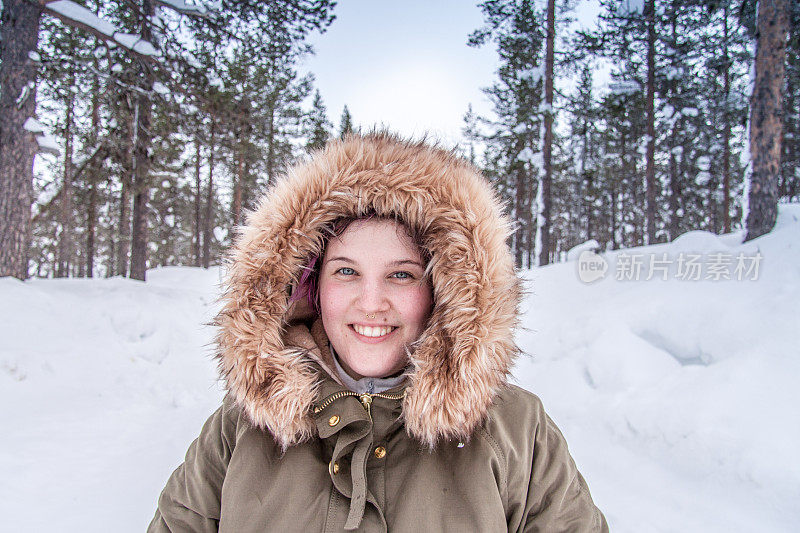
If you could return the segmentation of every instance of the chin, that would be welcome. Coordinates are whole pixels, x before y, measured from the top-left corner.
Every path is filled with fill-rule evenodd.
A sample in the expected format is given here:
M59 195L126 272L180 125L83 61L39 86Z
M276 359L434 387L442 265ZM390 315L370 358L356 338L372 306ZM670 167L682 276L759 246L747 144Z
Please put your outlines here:
M381 366L366 364L352 364L348 363L348 365L352 371L363 377L382 378L395 374L401 370L404 366L399 363L388 366L379 365Z

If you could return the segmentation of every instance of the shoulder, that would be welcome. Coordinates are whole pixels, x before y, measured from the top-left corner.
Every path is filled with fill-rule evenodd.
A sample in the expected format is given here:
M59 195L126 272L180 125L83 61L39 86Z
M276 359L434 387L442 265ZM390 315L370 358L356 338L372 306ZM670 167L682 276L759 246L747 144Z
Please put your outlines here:
M228 449L231 454L247 450L256 449L275 457L281 456L284 452L276 438L269 430L258 427L253 423L243 407L236 402L232 395L228 394L224 399L222 404L209 419L206 425L212 425L215 437L219 438L221 445Z
M539 427L547 424L548 420L542 402L538 396L516 385L509 384L500 389L489 411L485 427L489 432L507 432L511 434L524 434L531 436Z
M495 397L484 424L478 429L476 436L488 442L510 474L517 469L528 469L533 459L538 434L549 424L541 401L537 396L518 386L509 384L501 389Z
M203 427L200 437L212 441L216 441L217 445L232 450L235 448L237 441L246 433L254 429L253 425L248 421L247 417L241 408L230 395L226 395L221 405L210 416Z
M530 466L536 457L562 447L566 450L566 443L562 433L546 412L541 399L536 395L518 386L509 384L503 387L496 396L487 418L479 433L482 437L495 443L496 450L503 455L509 469Z

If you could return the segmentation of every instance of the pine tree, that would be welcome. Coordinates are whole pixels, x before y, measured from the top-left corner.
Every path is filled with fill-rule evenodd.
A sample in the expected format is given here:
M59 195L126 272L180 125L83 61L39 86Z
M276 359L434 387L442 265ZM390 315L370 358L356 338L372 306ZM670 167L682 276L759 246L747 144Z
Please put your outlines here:
M347 106L345 105L341 116L338 131L338 139L344 139L346 135L354 131L354 129L351 115Z
M332 125L327 117L327 111L318 89L314 95L311 109L305 118L305 128L306 136L308 140L306 144L306 151L309 152L323 148L330 138Z
M783 109L783 132L781 162L781 178L779 188L779 197L796 200L800 195L800 2L790 2L790 36L787 46L787 55L786 64Z
M36 81L37 65L35 61L41 12L39 6L23 0L3 0L2 7L0 38L0 211L3 215L0 219L0 276L14 276L20 279L28 278L28 251L30 232L30 208L32 201L32 176L33 160L37 145L33 135L24 129L26 122L36 114Z
M750 104L750 151L752 162L749 195L749 210L747 218L747 241L769 232L773 228L777 217L778 188L780 177L781 144L783 123L781 117L786 51L786 39L789 27L789 0L773 0L773 2L759 2L757 21L757 39L754 86Z
M542 14L537 12L531 0L501 2L489 1L480 4L487 26L472 33L467 43L471 46L481 46L491 41L496 44L501 63L498 73L498 79L493 86L485 90L493 104L496 120L484 120L493 130L483 138L486 145L486 172L499 179L498 187L509 199L510 216L516 221L517 228L511 240L516 266L533 266L535 260L537 227L544 221L534 219L534 198L539 198L536 207L537 213L542 203L541 190L537 182L543 172L540 148L542 140L541 128L545 114L552 111L543 105L543 79L544 75Z
M9 227L0 223L0 235L26 235L12 255L17 264L20 253L30 253L39 275L94 275L98 252L106 259L99 263L105 275L120 274L143 278L148 264L165 264L178 261L194 262L204 254L207 265L227 239L231 210L234 222L261 185L255 177L278 172L298 154L304 139L302 102L311 90L311 77L297 75L297 61L312 50L304 41L311 31L323 31L334 20L330 0L300 5L287 1L226 5L226 11L210 12L200 19L178 15L199 13L200 5L140 1L115 2L87 2L87 15L96 14L122 34L139 35L141 39L103 50L93 42L59 48L58 71L67 75L37 77L36 41L24 52L33 69L25 96L32 103L37 78L49 92L42 106L61 106L60 121L51 125L68 152L48 164L46 175L59 177L55 185L37 179L36 188L45 195L35 210L34 245L27 247L27 214ZM9 16L17 2L4 2L3 33L14 29L15 35L2 43L18 42L22 21L32 37L75 26L82 30L73 34L79 40L114 41L95 24L76 21L57 4L37 3L35 21ZM0 63L2 88L14 85L6 80L20 76L22 61L4 60ZM206 71L220 79L233 80L238 73L243 83L210 92ZM207 156L202 160L176 148L191 143ZM230 197L228 190L237 191L230 210L219 208L219 196ZM186 122L191 115L203 115L188 121L203 125L196 134ZM204 178L202 207L199 202L197 178ZM137 59L158 47L158 59ZM44 26L39 23L38 5L47 13ZM262 119L268 112L275 118L268 129ZM31 183L30 170L14 173ZM220 179L230 178L231 190L221 186ZM34 136L16 135L30 146ZM14 192L15 205L27 209ZM214 63L210 70L204 60L210 58ZM241 57L230 54L238 46Z
M659 215L656 208L659 187L656 178L655 152L656 144L655 111L656 89L656 57L659 35L658 28L661 24L662 18L654 0L617 2L610 0L601 0L600 28L593 32L581 32L580 46L592 53L612 59L619 65L616 75L620 85L627 90L644 90L644 103L645 129L643 138L646 144L644 154L645 196L641 198L645 214L645 236L648 243L656 242Z
M603 200L603 215L605 230L602 240L606 247L614 249L624 246L634 246L644 244L646 236L645 222L646 218L644 197L646 193L645 183L640 179L642 172L642 155L646 153L649 140L646 136L647 126L645 110L646 96L640 89L621 82L616 91L609 94L601 102L600 112L604 119L601 143L603 162L600 177Z
M550 241L551 225L551 190L553 179L553 108L555 45L555 0L547 0L546 40L544 81L545 86L544 97L545 101L543 142L542 150L543 156L543 171L540 184L541 188L541 205L539 211L539 220L537 224L537 241L540 245L538 256L538 265L547 265L550 261L551 245Z
M599 181L599 172L602 166L600 156L599 113L593 95L593 87L592 66L588 63L583 63L574 96L569 103L568 110L570 116L569 125L568 152L573 154L572 166L565 171L572 186L572 202L565 207L573 209L573 223L569 233L572 240L565 248L592 239L599 240L599 215L597 203L600 199L599 189L601 185Z

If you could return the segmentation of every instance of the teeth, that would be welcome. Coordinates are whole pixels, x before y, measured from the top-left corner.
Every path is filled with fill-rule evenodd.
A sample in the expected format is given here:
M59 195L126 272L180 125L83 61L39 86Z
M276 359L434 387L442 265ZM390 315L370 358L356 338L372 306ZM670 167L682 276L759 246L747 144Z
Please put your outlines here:
M365 326L354 324L353 325L354 330L361 335L368 337L380 337L388 334L396 328L393 327L386 326L380 327L375 327Z

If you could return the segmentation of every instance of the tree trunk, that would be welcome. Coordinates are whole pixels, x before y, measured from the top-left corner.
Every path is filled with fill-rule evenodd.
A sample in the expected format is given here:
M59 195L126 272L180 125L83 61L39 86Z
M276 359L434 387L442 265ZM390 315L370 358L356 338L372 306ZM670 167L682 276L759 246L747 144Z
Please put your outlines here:
M531 227L531 209L526 209L528 195L529 181L529 177L525 171L525 165L520 161L516 161L516 170L515 174L516 178L514 203L515 217L517 224L514 239L514 251L515 265L518 269L523 267L523 255L526 251L525 240L525 235L528 234ZM515 153L519 153L524 147L524 143L518 141L515 147Z
M93 269L95 257L95 244L97 200L97 174L93 168L89 175L89 195L87 209L87 226L86 249L86 277L93 278L94 271Z
M152 103L148 94L140 94L136 96L137 102L136 106L138 119L134 145L134 159L133 186L134 192L130 278L145 281L147 264L148 224L147 220L149 199L149 182L150 162L149 151L151 143L151 131ZM150 26L150 18L154 13L154 7L151 0L142 0L141 39L155 44ZM153 68L144 58L136 58L139 64L141 88L150 92L155 80Z
M628 161L627 140L627 135L623 132L620 138L620 172L612 188L612 231L613 239L612 241L614 249L625 246L624 233L625 212L622 200L625 196L625 192L623 188L625 184L625 176L629 174L636 175L635 168L635 157L631 157L634 168L634 172L629 172L628 167L632 164Z
M12 276L25 280L28 276L28 249L30 237L30 211L33 198L33 160L38 146L33 136L24 130L23 125L28 118L34 116L36 111L36 88L37 64L28 57L29 52L36 51L41 10L37 4L23 0L3 0L2 25L0 32L0 214L0 276Z
M772 231L777 217L777 209L782 133L782 92L784 81L784 66L788 25L788 0L771 0L758 3L757 43L754 86L750 102L751 109L750 122L750 150L752 166L749 195L749 210L747 220L747 241Z
M779 186L779 197L795 198L800 192L798 185L800 178L800 154L797 150L800 146L800 86L798 82L800 71L800 56L797 51L787 50L786 70L785 74L786 82L784 95L783 138L781 170L781 178Z
M553 170L552 161L553 127L553 95L555 17L555 0L548 0L547 9L547 24L545 70L545 97L546 111L544 117L544 134L543 157L544 175L541 181L542 190L541 194L542 204L539 208L541 219L537 223L542 222L539 234L540 246L538 261L539 267L550 263L551 203L551 187Z
M619 245L617 238L617 198L616 185L612 185L610 193L611 210L610 219L610 232L612 247L612 249L617 249Z
M134 148L132 185L134 197L133 202L131 243L130 266L130 278L144 281L146 276L147 222L147 207L149 196L147 180L147 174L149 170L147 150L149 146L149 139L142 140L142 137L148 137L146 131L150 125L150 103L144 95L137 96L135 118L136 124L133 144Z
M723 130L723 140L722 199L723 233L729 233L731 230L730 211L730 142L731 134L730 111L730 68L728 44L729 34L728 22L729 8L728 1L724 2L723 25L723 77L725 101L723 119L724 123Z
M255 191L255 185L253 182L251 172L251 159L245 158L243 173L243 184L241 198L241 203L240 224L244 224L246 223L244 215L244 211L250 206L252 206L252 196Z
M87 178L89 186L89 196L87 205L86 220L87 231L86 240L86 277L92 278L94 273L93 267L95 258L95 239L97 216L97 185L100 163L95 161L91 163L87 171L88 173ZM96 144L98 140L97 132L100 125L99 106L99 96L100 86L98 77L95 74L93 82L93 88L91 104L91 132L89 138L92 144ZM98 65L97 58L94 60L96 69Z
M536 263L536 251L535 249L536 237L539 230L538 223L538 212L540 203L536 201L534 194L533 180L526 177L525 200L523 211L525 214L524 222L525 234L525 258L524 267L529 268ZM537 186L536 193L538 194L540 184L537 179ZM535 217L533 209L534 203L536 203L536 215Z
M240 146L240 149L236 156L237 158L237 169L234 175L233 202L232 211L233 209L233 222L234 226L238 226L241 222L242 200L242 184L244 177L244 157L243 150Z
M670 215L669 224L669 239L673 240L678 237L679 227L679 222L678 211L680 207L680 199L681 189L679 183L679 175L678 162L675 154L671 148L669 155L669 187L670 191L669 200L669 211ZM673 149L677 144L677 122L671 133L671 140L670 145Z
M526 181L527 177L522 169L518 169L516 173L517 177L515 204L515 210L517 225L514 240L514 246L515 266L521 269L523 262L524 242L524 238L526 231L526 218L524 218L523 208L525 201Z
M209 269L210 263L210 249L212 234L213 220L213 177L214 165L215 143L215 126L214 117L212 116L209 153L209 174L204 218L203 223L203 268Z
M201 179L201 146L199 138L195 137L196 148L195 171L194 227L193 242L193 248L194 266L199 267L201 264L201 257L200 253L201 247L201 206L202 202Z
M149 188L140 181L135 194L133 202L133 211L132 228L130 278L143 281L146 281L148 232L147 223L147 212L149 200Z
M647 81L646 114L647 147L646 152L646 244L652 244L656 242L655 207L656 200L655 187L655 166L654 162L655 144L655 130L654 126L655 118L654 108L655 92L655 0L648 0L645 9L647 17L647 40L648 44L647 55Z
M60 198L60 231L58 241L58 259L55 277L68 277L67 266L72 255L72 222L73 216L72 212L73 164L73 150L72 133L74 98L74 94L69 90L65 119L65 147L63 177L63 183ZM70 78L70 87L75 83L74 66Z
M120 197L119 229L117 244L117 250L116 275L127 277L128 253L128 240L130 236L130 228L131 226L129 218L130 194L129 178L123 176Z
M267 136L266 140L267 144L266 169L268 186L271 186L274 182L274 160L275 156L274 141L274 106L270 105L267 128Z

